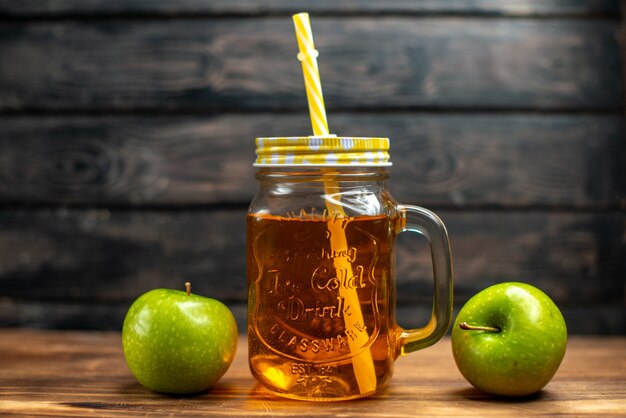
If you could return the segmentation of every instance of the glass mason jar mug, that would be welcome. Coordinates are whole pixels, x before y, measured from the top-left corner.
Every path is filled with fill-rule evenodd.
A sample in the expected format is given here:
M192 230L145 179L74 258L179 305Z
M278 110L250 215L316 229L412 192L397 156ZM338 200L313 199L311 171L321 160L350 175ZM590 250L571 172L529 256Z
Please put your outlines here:
M257 138L257 165L260 188L250 206L247 219L248 323L249 362L252 373L258 381L275 394L291 398L310 400L343 400L371 395L386 385L392 374L394 361L398 356L432 345L444 335L451 321L452 303L452 264L446 228L435 214L423 208L396 203L386 188L389 162L387 138L292 137L288 138ZM434 287L432 316L424 328L404 330L395 321L394 242L397 235L405 231L416 232L426 237L430 244L433 265Z

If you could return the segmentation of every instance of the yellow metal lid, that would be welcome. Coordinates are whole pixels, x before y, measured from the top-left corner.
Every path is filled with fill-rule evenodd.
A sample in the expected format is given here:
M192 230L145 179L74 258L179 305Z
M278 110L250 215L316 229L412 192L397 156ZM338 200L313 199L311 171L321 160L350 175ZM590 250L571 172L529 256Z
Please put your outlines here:
M256 138L256 152L257 158L254 167L293 166L391 166L389 154L389 138L349 137L339 137L333 136L277 137Z

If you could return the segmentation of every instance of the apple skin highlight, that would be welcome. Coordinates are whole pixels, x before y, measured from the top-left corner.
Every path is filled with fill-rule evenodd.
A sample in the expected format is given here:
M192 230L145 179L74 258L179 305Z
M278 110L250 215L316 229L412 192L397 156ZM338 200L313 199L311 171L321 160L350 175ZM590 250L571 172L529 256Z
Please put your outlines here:
M565 354L567 342L567 331L565 321L559 309L545 293L533 286L524 283L506 282L489 287L472 297L461 309L454 324L452 332L452 348L455 361L462 375L475 387L487 393L500 396L516 397L530 395L539 391L550 381L558 369ZM461 322L476 327L487 327L490 329L462 329Z

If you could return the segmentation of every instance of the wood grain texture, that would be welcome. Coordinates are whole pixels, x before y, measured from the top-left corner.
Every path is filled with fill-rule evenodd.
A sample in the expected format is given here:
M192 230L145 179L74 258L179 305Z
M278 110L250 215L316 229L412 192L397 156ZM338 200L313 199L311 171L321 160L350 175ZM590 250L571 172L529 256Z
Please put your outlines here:
M154 1L0 0L0 326L117 329L130 301L149 288L178 286L190 278L198 292L218 297L233 307L241 329L245 328L244 210L255 191L252 138L261 135L306 135L310 129L290 14L305 9L311 11L331 129L341 135L379 135L392 137L392 194L400 201L436 208L451 232L455 264L457 309L473 293L497 281L520 280L540 286L560 304L573 333L626 334L625 290L626 146L624 139L624 32L616 0L363 0L299 2L290 0L208 0ZM429 312L430 272L426 243L403 235L398 244L398 320L420 326ZM113 400L91 401L86 397L55 404L42 398L28 400L38 413L83 415L87 412L126 415L127 403ZM545 413L579 411L562 398ZM24 398L4 400L0 375L0 416L8 403L22 409ZM269 414L289 412L274 403L252 404ZM419 412L439 411L418 399ZM611 400L600 413L617 413ZM380 415L380 409L370 408L359 416ZM167 415L154 402L146 410ZM410 248L418 245L418 258L410 258ZM584 397L585 391L570 386L571 392ZM478 407L485 399L470 394ZM220 403L228 414L230 399ZM144 412L140 401L131 407ZM485 410L463 408L479 415Z
M52 16L83 13L102 15L130 13L136 14L177 16L183 14L236 14L257 15L285 13L295 13L306 10L312 13L353 14L400 13L430 14L435 13L522 16L583 16L596 15L617 18L619 11L618 1L613 0L513 0L504 2L497 0L396 0L392 2L382 2L375 0L351 0L347 1L319 0L312 2L302 2L290 0L258 0L254 2L243 0L187 0L174 2L163 0L145 2L120 0L92 0L87 2L79 0L0 0L0 12L12 16Z
M146 117L59 117L7 116L0 121L0 202L40 204L151 205L171 206L234 203L247 205L258 188L254 179L254 137L305 134L310 130L308 115L303 112L298 114ZM480 114L341 113L331 115L330 122L334 132L357 136L390 136L393 164L389 186L396 199L428 206L481 206L504 207L550 206L585 208L617 208L625 204L626 184L624 177L626 148L623 116Z
M331 114L338 109L378 109L419 108L571 110L617 111L623 107L623 86L616 35L620 22L597 20L556 20L490 19L488 24L481 18L395 17L353 19L320 17L314 23L326 104ZM111 111L190 111L307 109L290 18L268 18L254 19L221 18L149 20L71 21L0 24L0 110Z
M37 310L29 314L28 304L74 306L75 328L93 327L95 321L80 317L80 310L90 303L100 307L100 313L94 308L94 318L106 318L106 304L111 304L113 315L99 328L116 328L119 324L120 310L113 313L116 305L121 309L142 293L156 287L179 288L185 280L191 280L196 291L236 305L246 304L245 239L245 210L141 211L59 209L30 211L1 211L0 216L0 294L6 298L0 301L5 312L12 311L11 304L23 309L24 318L34 314L31 325L52 326L56 324L51 317L47 325ZM460 307L469 297L490 284L503 281L523 281L540 287L564 308L589 308L608 307L614 313L624 309L623 278L626 270L624 232L626 215L622 212L611 213L477 212L439 211L448 228L454 257L456 306ZM403 233L398 243L397 289L399 305L429 307L431 287L430 255L425 241ZM578 332L625 332L618 315L617 321L595 326L588 323L576 328ZM16 316L8 316L3 326L20 324ZM595 319L607 316L598 314Z
M330 403L312 403L287 400L271 396L256 384L248 369L246 339L241 335L235 360L225 376L211 389L194 397L165 396L151 392L139 385L129 372L123 357L119 333L81 333L2 330L0 334L0 368L3 372L0 388L0 414L12 416L54 416L61 417L96 415L100 417L139 416L173 416L253 417L260 416L291 417L337 417L496 416L530 417L535 416L623 416L626 412L626 361L622 355L626 346L626 338L571 337L562 365L553 379L538 395L527 399L509 400L491 398L471 387L457 371L452 355L448 338L429 348L398 359L394 375L388 388L376 396L359 401Z

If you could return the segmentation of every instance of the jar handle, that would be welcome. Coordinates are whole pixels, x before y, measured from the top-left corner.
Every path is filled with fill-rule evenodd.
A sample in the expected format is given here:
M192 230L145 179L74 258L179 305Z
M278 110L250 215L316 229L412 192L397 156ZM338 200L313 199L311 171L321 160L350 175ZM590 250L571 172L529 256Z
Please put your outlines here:
M399 233L408 231L418 233L424 236L429 242L433 267L434 284L433 305L431 318L425 327L403 330L400 335L401 354L406 354L432 345L444 336L451 322L452 317L453 293L453 276L451 254L447 232L445 226L438 216L426 209L417 206L407 205L397 205L399 215Z

